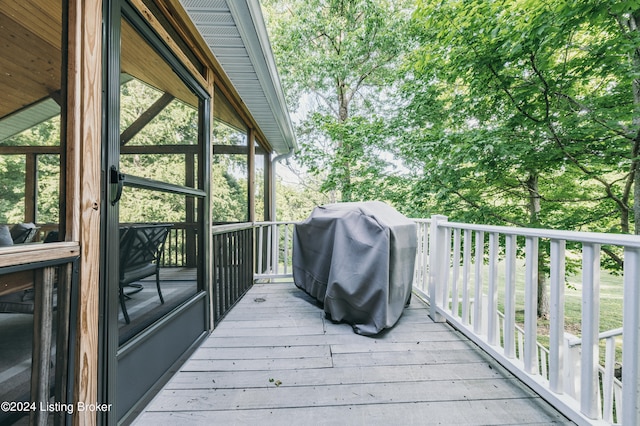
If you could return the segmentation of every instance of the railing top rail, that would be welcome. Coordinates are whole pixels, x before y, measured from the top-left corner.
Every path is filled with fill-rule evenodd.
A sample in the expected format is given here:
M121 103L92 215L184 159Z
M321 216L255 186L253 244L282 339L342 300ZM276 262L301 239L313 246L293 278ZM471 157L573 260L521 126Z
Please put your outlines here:
M261 222L257 222L253 223L257 226L280 225L284 225L295 224L293 225L300 223L300 221L263 221Z
M635 235L588 232L574 231L552 230L548 229L528 228L487 225L482 225L452 222L442 221L438 225L446 228L488 232L519 236L544 238L594 244L615 245L636 248L640 248L640 236Z
M4 267L38 262L72 258L80 255L80 247L78 242L56 242L47 244L39 243L32 243L3 247L0 253L0 267Z
M224 233L242 230L250 229L255 227L255 224L251 222L245 222L241 223L236 223L220 225L212 225L212 232L214 235Z
M623 335L623 328L617 328L603 332L598 335L598 340L606 339ZM582 340L579 336L569 340L567 344L571 347L578 346L582 344Z
M409 218L412 220L416 222L417 223L427 223L427 224L431 222L431 219L421 218Z

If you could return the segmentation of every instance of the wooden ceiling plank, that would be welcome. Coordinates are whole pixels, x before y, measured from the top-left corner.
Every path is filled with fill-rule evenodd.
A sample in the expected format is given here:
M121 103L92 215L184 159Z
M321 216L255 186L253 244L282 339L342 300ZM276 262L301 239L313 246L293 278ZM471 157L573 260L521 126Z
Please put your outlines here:
M60 2L42 1L35 1L8 2L8 4L0 6L0 15L4 14L7 20L11 20L18 24L41 39L46 41L54 48L60 49L61 43L61 16L62 14ZM39 5L36 3L43 3Z

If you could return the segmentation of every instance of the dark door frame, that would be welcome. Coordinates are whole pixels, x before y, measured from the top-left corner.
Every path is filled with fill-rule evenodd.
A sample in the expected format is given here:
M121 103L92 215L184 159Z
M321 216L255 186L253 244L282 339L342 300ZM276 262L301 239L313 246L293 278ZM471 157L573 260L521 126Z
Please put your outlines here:
M163 375L157 379L154 389L165 382L190 352L194 350L207 335L209 320L209 298L208 290L210 231L209 217L210 171L210 131L211 95L204 89L131 4L125 0L108 0L104 2L103 101L103 155L102 168L103 194L102 209L103 217L101 233L102 247L101 265L100 340L99 355L100 371L98 396L101 403L113 404L111 410L99 414L98 421L102 424L115 424L132 420L135 414L154 394L151 388L132 404L132 408L125 410L119 409L117 402L119 357L125 352L130 353L148 342L158 341L159 333L179 333L180 329L196 318L198 323L202 311L202 330L195 332L196 337L179 359L169 362ZM139 188L141 184L147 189L184 194L195 197L200 218L197 232L204 237L198 239L198 293L170 314L157 321L157 327L150 327L124 346L119 348L118 333L118 273L117 268L119 240L119 204L111 202L116 199L117 185L110 183L110 169L119 167L120 145L120 128L119 123L120 101L120 53L121 21L124 17L150 44L199 98L199 143L198 180L200 188L182 187L132 176L128 181Z

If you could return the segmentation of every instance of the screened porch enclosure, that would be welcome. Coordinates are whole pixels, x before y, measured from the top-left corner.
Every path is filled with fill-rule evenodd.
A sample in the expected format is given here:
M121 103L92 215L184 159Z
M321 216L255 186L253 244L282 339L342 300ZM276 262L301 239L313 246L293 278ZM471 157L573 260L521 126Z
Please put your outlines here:
M95 170L110 208L118 203L115 231L105 233L115 236L112 250L124 254L125 229L148 226L165 226L168 232L147 268L157 264L157 271L130 282L117 277L104 294L93 295L95 316L123 281L120 297L114 296L113 310L115 343L112 355L189 304L204 303L208 290L208 274L203 270L205 250L211 238L204 224L238 222L269 218L270 157L272 148L246 111L240 109L236 93L195 54L165 20L161 20L178 47L164 50L150 42L157 27L152 32L138 16L138 9L159 19L166 11L157 2L114 2L114 8L128 8L130 15L119 22L118 68L113 79L114 91L108 102L115 107L104 112L105 123L92 123L99 132L101 126L115 130L116 167ZM73 401L75 347L69 340L77 337L78 312L89 307L78 302L78 261L80 254L77 225L78 187L88 183L73 173L77 152L84 149L84 140L70 140L70 115L77 113L64 86L69 85L67 24L69 2L36 0L27 2L0 2L1 49L0 54L0 90L4 94L0 103L0 331L3 343L0 347L0 386L4 400L19 404ZM31 423L44 424L52 419L70 424L73 413L20 412L0 413L0 423L24 420L31 416ZM97 290L99 277L108 271L116 276L127 268L126 264L134 250L120 259L115 254L100 274L95 270L89 285ZM204 333L208 325L208 310L199 310L199 333ZM89 207L95 211L105 208L97 196ZM132 407L141 395L134 395L119 407ZM97 390L99 378L97 372L86 385ZM17 228L28 227L28 237L20 238ZM105 239L95 228L90 241ZM120 408L109 421L120 420L124 409ZM115 394L115 381L103 386ZM190 71L177 74L177 63ZM217 183L212 194L208 191L212 181ZM170 58L179 52L182 62ZM205 87L197 93L193 85ZM81 89L102 91L103 87ZM146 384L139 394L148 392Z

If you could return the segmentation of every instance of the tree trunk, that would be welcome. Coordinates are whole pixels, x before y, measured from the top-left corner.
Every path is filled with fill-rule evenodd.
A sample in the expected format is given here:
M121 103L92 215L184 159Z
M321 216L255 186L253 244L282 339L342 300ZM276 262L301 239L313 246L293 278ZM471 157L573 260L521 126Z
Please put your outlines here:
M640 235L640 160L637 158L640 153L640 116L635 116L633 122L638 132L634 140L633 153L632 171L634 178L634 200L633 204L634 218L634 229L636 235ZM640 79L637 78L633 80L633 85L634 104L636 107L640 106ZM635 49L633 61L634 69L640 71L640 46ZM630 18L633 20L632 30L636 32L640 31L636 24L634 15Z
M539 250L538 255L538 277L537 294L538 298L537 303L537 316L540 318L547 318L549 311L549 299L547 295L547 275L544 270L546 256L544 250ZM526 185L529 195L529 202L530 224L533 227L538 227L540 222L541 200L538 185L538 175L535 173L531 173L526 181Z
M351 154L349 145L343 140L338 142L342 149L342 154L343 158L337 158L341 162L343 168L342 172L341 193L341 198L343 202L348 202L352 201L351 163ZM342 87L338 87L339 99L338 120L340 124L344 124L347 120L349 116L348 100L344 92L345 88L341 86Z
M637 132L633 142L632 152L633 158L631 172L633 176L634 191L633 192L634 197L633 206L634 230L636 235L640 235L640 160L637 158L640 153L640 116L636 115L633 120L633 125ZM640 9L628 15L628 18L620 16L617 17L619 23L624 27L626 26L631 35L637 35L640 31ZM640 79L636 78L632 81L633 98L634 104L637 110L640 105ZM636 46L631 57L633 68L636 72L640 71L640 46Z

